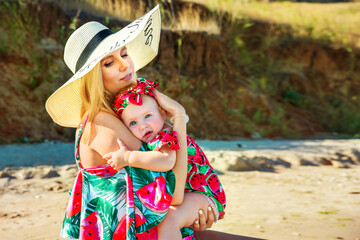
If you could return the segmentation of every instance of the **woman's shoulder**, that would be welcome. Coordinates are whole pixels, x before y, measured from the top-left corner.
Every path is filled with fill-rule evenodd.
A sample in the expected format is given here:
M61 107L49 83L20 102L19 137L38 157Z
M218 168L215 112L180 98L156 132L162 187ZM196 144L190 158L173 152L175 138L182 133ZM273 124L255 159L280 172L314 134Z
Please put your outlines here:
M102 126L110 126L114 124L122 124L121 120L114 114L108 112L100 111L95 116L92 122L92 124Z
M128 130L119 118L114 114L108 113L109 112L99 111L101 112L97 113L92 121L92 125L91 129L96 129L96 135L100 136L109 135L109 134L114 136L113 137L120 135L122 135L128 131Z
M129 149L133 150L137 150L141 147L141 142L133 136L129 130L116 115L106 112L100 111L102 112L97 113L92 122L91 130L94 134L94 145L97 144L99 149L107 145L114 151L114 147L118 147L116 139L119 138ZM111 151L108 148L105 153Z

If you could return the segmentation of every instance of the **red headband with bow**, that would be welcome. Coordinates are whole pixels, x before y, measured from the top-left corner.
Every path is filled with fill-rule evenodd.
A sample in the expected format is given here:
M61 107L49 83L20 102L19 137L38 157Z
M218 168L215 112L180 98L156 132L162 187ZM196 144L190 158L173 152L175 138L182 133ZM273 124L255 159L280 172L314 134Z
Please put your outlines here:
M118 95L113 103L113 108L119 117L121 117L123 111L128 105L130 103L137 105L142 105L142 101L141 94L145 94L149 96L153 97L156 99L155 95L149 90L151 90L158 86L158 82L152 82L148 80L143 78L139 78L138 80L137 78L137 85L133 87L130 88L122 93Z

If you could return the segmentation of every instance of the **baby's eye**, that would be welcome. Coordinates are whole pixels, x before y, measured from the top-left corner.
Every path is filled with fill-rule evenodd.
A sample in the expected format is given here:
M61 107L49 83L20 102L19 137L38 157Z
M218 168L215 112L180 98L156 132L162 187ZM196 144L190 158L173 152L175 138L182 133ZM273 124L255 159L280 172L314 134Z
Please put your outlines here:
M137 122L133 121L129 123L130 126L134 126L136 123Z
M150 114L148 114L144 117L147 118L148 118L152 115Z
M128 54L126 53L124 53L120 56L124 58L128 56Z

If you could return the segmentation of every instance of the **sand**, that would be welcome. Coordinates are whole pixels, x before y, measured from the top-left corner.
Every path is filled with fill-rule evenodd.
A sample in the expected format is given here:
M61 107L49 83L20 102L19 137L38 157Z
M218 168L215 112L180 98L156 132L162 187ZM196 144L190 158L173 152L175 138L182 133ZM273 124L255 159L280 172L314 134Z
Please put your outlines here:
M360 167L357 151L360 145L360 140L313 140L291 141L239 141L226 142L199 141L212 164L219 173L220 179L226 191L227 205L225 218L214 225L212 229L240 235L269 239L360 239ZM10 145L0 146L0 156L3 160L0 165L0 239L6 240L21 239L60 239L59 234L68 199L68 192L71 188L78 170L72 161L73 143L48 142L39 144L23 145Z

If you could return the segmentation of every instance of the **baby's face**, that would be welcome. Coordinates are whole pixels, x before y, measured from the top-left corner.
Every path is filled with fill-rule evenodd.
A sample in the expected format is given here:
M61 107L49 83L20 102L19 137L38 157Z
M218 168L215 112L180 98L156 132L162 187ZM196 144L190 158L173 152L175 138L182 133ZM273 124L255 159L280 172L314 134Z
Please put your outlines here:
M120 118L133 134L135 136L140 140L147 143L150 141L162 130L166 117L165 112L161 111L155 99L149 96L145 95L141 95L142 99L142 105L135 105L130 103L124 110Z

